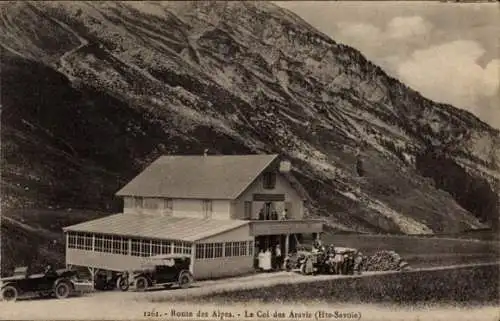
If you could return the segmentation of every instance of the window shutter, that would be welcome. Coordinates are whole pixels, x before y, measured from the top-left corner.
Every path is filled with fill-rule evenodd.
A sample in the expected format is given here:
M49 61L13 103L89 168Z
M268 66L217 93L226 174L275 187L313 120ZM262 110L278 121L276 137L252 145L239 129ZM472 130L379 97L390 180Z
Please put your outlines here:
M268 172L263 175L263 185L264 189L274 189L276 184L276 173L272 172Z
M173 200L171 199L164 199L164 203L163 212L167 215L173 215Z
M249 220L252 218L252 202L248 201L245 201L244 204L244 219Z
M134 198L135 202L135 208L140 209L144 208L143 207L143 198L139 197L136 197Z
M212 216L212 201L210 200L203 200L202 203L202 207L205 219L206 218L211 218Z
M133 208L134 206L134 198L130 197L125 197L124 200L124 207L127 208Z
M147 209L153 210L157 210L158 208L159 200L156 198L145 198L144 201L144 207Z
M292 217L292 203L290 202L285 202L286 217L287 219L291 219Z

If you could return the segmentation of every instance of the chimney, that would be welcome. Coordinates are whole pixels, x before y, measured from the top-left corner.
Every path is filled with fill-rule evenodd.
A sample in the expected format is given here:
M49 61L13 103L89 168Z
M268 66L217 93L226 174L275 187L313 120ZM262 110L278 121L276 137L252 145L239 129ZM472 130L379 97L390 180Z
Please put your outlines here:
M279 171L282 173L289 173L291 170L291 162L287 160L284 160L280 162Z

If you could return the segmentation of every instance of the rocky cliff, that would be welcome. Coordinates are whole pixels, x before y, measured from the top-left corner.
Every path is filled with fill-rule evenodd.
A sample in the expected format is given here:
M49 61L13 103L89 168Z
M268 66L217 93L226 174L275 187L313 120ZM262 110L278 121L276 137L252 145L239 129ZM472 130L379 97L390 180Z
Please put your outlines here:
M499 132L464 110L431 101L387 74L353 48L338 43L313 28L294 14L268 3L222 2L107 3L103 2L17 2L1 4L0 42L2 50L2 210L53 208L79 208L110 211L120 210L120 203L112 194L160 154L201 154L206 147L215 154L280 152L292 159L295 175L311 196L308 206L309 215L326 217L333 228L348 230L424 234L480 228L498 223L498 190L500 146Z

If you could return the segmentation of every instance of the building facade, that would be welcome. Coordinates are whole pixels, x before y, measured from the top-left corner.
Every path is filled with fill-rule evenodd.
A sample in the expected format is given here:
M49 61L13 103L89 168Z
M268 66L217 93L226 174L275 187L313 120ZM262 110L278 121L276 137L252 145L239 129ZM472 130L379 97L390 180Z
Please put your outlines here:
M163 156L154 162L116 194L124 200L123 213L117 214L64 228L67 242L66 251L66 264L113 271L120 271L139 267L149 256L174 253L191 255L191 270L197 279L203 279L239 275L254 271L256 251L279 246L285 254L294 248L300 235L306 233L322 233L323 222L304 218L304 202L306 195L290 175L290 164L281 160L277 155L240 155L236 156Z

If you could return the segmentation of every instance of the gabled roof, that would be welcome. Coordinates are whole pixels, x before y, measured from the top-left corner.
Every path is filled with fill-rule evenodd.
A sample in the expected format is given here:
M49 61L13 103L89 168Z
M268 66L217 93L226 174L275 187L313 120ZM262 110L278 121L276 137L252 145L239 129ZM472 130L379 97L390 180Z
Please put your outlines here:
M158 197L173 198L212 199L235 199L267 168L277 159L279 155L211 155L207 156L161 156L131 181L115 195L120 196Z
M159 215L145 214L120 213L62 228L64 231L83 232L134 237L175 240L193 242L225 232L242 226L248 224L248 221L238 220L222 220L193 218L173 217Z

